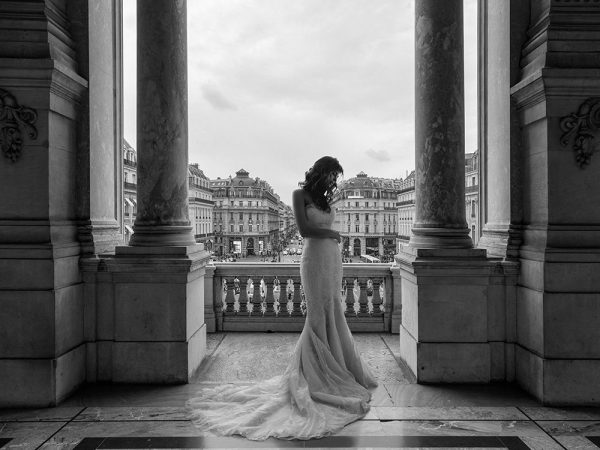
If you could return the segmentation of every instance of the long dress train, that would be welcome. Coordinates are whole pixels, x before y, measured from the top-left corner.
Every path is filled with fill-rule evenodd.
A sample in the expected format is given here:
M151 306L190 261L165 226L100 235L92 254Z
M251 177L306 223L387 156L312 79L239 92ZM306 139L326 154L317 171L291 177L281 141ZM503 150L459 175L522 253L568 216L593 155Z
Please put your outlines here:
M284 374L246 386L226 385L201 390L199 397L190 399L187 404L191 412L193 422L201 429L224 435L238 434L253 440L262 440L271 437L286 439L306 439L322 437L335 433L348 424L365 416L369 409L370 392L368 388L377 386L375 378L360 357L345 318L341 300L342 265L338 244L334 239L306 238L301 263L301 279L306 297L307 315L304 327ZM334 214L319 210L313 205L309 205L306 209L307 219L319 227L331 227Z

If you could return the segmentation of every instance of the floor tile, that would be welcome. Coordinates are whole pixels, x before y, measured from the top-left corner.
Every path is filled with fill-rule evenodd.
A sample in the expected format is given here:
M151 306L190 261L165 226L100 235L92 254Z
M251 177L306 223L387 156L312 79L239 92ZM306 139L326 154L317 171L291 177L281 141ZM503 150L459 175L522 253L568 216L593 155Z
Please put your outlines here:
M59 447L63 450L71 449L78 445L83 438L90 437L166 437L174 436L177 437L198 437L204 435L209 435L209 433L203 433L189 421L138 421L96 422L72 422L68 424L47 442L43 448L47 449Z
M441 436L547 436L547 434L532 422L526 421L449 421L443 420L435 421L407 420L405 421L391 421L381 422L381 425L386 435Z
M34 449L43 443L61 428L66 422L4 422L0 424L0 438L10 439L10 441L3 446L1 450L10 449Z
M525 406L520 409L531 419L534 420L600 420L600 408L594 407L566 407L556 408L536 406Z
M68 407L61 406L57 407L53 407L40 409L0 409L0 422L42 421L58 421L65 422L72 419L84 409L83 407Z
M133 421L156 420L168 421L179 420L189 420L189 415L186 408L180 407L90 407L84 409L74 420L75 422L84 421Z
M564 436L554 436L554 439L560 443L563 447L569 450L598 450L599 446L597 446L591 441L587 438L583 436L570 436L566 435Z
M372 397L370 403L371 407L382 406L394 406L390 396L386 386L387 385L381 384L375 388L371 391Z
M600 421L574 421L571 420L567 421L536 421L536 423L550 435L553 436L577 435L584 436L600 436Z
M381 420L529 420L526 416L515 407L410 407L374 407L373 412L376 417Z
M449 384L443 385L391 384L386 385L394 406L422 406L443 407L466 406L539 406L539 402L516 386L509 384L472 385L457 385Z

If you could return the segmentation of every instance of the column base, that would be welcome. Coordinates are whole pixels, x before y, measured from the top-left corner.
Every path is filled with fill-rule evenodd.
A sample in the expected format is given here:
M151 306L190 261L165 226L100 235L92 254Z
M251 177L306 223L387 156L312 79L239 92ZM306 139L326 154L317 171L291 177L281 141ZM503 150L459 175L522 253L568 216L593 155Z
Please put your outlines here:
M153 247L170 246L188 246L196 244L191 226L170 225L164 226L138 225L134 224L133 228L134 232L129 242L129 246Z
M401 325L400 330L400 350L401 356L415 376L418 383L487 383L491 382L490 365L490 348L488 343L433 343L419 342Z
M102 348L102 358L109 356L113 368L110 374L112 382L177 384L189 382L206 353L206 325L204 319L204 285L205 267L209 259L209 253L203 250L203 246L199 244L191 246L157 247L117 247L115 257L106 261L111 274L114 296L113 311L114 323L113 328L114 338L109 352Z
M482 235L478 243L477 247L482 248L487 250L488 256L514 260L519 257L519 248L522 242L521 231L507 226L495 226L486 225L483 230Z
M473 248L473 243L469 234L469 229L465 227L461 228L413 227L409 245L415 248L441 249L456 248Z
M490 323L494 323L494 318L490 321L488 314L493 314L497 303L503 304L503 299L491 299L490 277L497 268L497 263L487 261L485 250L472 248L446 249L420 249L406 245L397 256L401 274L402 322L400 328L400 356L412 371L419 383L489 383L492 378L491 352L489 343Z
M600 385L597 381L600 370L600 360L594 359L549 359L543 358L521 346L516 346L516 377L518 384L533 395L545 405L560 406L575 405L580 406L584 405L593 406L600 406Z

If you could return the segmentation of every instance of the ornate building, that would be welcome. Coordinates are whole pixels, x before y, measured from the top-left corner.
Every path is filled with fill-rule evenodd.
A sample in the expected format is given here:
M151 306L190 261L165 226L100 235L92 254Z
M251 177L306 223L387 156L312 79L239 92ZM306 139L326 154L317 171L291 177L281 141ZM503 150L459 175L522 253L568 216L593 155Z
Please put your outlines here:
M343 237L343 252L346 257L365 255L375 256L383 260L391 259L396 252L397 225L396 200L400 180L371 177L367 176L364 172L360 172L357 176L344 181L339 187L339 194L334 201L333 206L336 210L336 220L334 225Z
M234 254L239 256L267 254L278 249L280 224L279 215L280 199L267 182L258 178L250 178L247 171L240 169L234 178L223 179L219 178L210 181L215 206L213 220L213 224L215 236L215 250L216 255Z
M123 139L123 211L124 233L124 240L128 243L133 233L133 226L137 212L137 155L135 149L129 144L127 140Z
M214 200L212 191L210 187L210 181L196 163L189 165L188 173L189 175L188 191L189 199L189 215L195 235L196 242L205 244L205 250L212 251L214 242L213 221Z
M465 204L467 225L470 231L470 235L474 245L478 244L480 234L479 217L479 176L478 163L479 155L478 150L474 152L465 154Z
M405 179L401 180L398 193L397 201L398 223L398 240L407 243L410 238L411 230L414 218L415 208L415 171L413 170Z

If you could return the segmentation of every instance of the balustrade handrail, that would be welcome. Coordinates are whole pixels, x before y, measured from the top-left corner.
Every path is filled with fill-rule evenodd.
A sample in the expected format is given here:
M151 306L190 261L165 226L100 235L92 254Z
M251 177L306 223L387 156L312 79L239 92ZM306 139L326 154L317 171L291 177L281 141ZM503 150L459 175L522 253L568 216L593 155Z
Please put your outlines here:
M300 264L294 263L234 262L214 262L205 267L212 280L212 295L205 306L207 319L212 316L215 330L247 331L260 330L299 331L304 321L306 307L300 273ZM343 279L340 290L346 316L352 328L360 330L377 332L390 331L391 317L394 307L394 295L393 266L388 263L375 264L371 263L344 263L343 268ZM399 299L396 306L399 310Z

